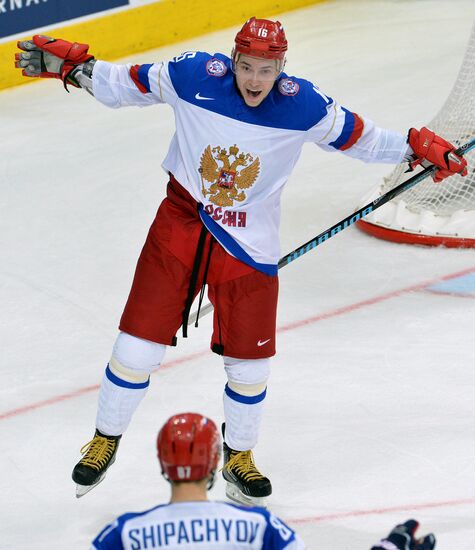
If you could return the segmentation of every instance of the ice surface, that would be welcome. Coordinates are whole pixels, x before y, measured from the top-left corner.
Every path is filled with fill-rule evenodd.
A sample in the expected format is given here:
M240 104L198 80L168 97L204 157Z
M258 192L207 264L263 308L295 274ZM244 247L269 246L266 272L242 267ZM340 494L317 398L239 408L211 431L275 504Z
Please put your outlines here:
M101 485L78 502L70 475L81 447L93 434L98 385L116 335L116 326L128 292L138 254L167 182L160 166L174 129L171 108L108 110L77 89L67 95L57 81L46 81L0 93L0 318L2 382L0 392L0 548L47 550L85 548L102 526L124 511L141 510L167 500L168 488L160 476L154 448L157 429L170 414L186 410L199 411L221 421L224 377L220 358L208 351L210 316L169 354L122 442L116 462ZM414 516L439 537L438 550L472 550L475 546L475 399L474 338L475 310L473 298L423 291L444 276L475 271L475 256L472 250L427 249L379 241L351 228L282 270L279 309L279 338L260 441L255 453L258 466L271 477L275 489L269 504L276 513L297 528L311 548L323 550L365 550L397 522ZM286 72L311 79L326 93L380 125L404 132L431 119L444 101L456 77L475 14L473 0L334 1L282 15L290 45ZM288 252L353 211L363 195L392 167L363 163L307 145L283 196L282 253ZM137 63L169 58L187 49L229 52L236 27L128 59ZM224 499L224 484L220 479L211 497Z

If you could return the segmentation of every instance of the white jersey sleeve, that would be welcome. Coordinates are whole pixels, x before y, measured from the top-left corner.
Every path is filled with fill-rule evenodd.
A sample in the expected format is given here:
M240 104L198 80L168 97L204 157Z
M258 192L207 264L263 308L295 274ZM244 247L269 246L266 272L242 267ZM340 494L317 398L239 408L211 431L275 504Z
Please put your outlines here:
M170 88L169 79L162 77L166 71L166 64L161 62L141 65L119 65L97 60L92 75L92 91L95 98L108 107L115 108L126 106L137 106L141 107L173 101L173 89Z
M132 105L141 107L161 103L167 103L175 108L179 96L171 78L169 71L181 66L186 68L186 78L192 81L195 77L196 67L194 63L183 63L196 57L199 52L185 52L169 61L137 65L121 65L100 61L95 63L92 75L92 91L95 98L108 107L115 108Z
M308 94L310 103L315 104L315 109L321 109L324 103L327 114L307 131L307 141L313 141L321 148L330 152L339 151L351 157L370 163L398 163L402 161L407 153L408 147L406 138L399 133L376 126L370 119L361 116L343 107L331 98L323 93L317 86L313 86L313 93Z

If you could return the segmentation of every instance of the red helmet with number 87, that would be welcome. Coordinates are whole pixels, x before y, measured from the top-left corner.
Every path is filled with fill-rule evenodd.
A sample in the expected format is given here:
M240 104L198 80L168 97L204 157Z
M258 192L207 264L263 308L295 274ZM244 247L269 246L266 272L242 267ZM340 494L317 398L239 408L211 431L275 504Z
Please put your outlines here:
M242 28L237 34L235 38L235 46L232 55L234 61L237 54L249 55L249 56L267 59L284 60L288 45L283 27L279 21L274 22L269 20L252 17L244 24Z
M170 417L158 433L157 444L158 456L162 470L162 474L170 481L194 481L203 479L216 470L219 461L221 445L219 433L213 421L197 413L181 413Z

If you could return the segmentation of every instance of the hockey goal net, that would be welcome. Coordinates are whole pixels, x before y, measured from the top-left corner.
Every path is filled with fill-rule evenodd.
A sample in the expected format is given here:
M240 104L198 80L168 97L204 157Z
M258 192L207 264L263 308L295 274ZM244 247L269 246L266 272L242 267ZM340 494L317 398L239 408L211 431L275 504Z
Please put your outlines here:
M463 178L457 175L447 178L440 184L434 184L431 178L426 179L389 202L358 223L359 228L376 237L396 242L434 246L469 248L475 247L475 150L466 154L469 168L469 174ZM427 126L458 147L474 137L475 133L475 24L474 24L462 65L453 88L441 110ZM362 204L366 204L385 193L406 179L409 175L404 173L408 165L399 165L381 184L363 199Z

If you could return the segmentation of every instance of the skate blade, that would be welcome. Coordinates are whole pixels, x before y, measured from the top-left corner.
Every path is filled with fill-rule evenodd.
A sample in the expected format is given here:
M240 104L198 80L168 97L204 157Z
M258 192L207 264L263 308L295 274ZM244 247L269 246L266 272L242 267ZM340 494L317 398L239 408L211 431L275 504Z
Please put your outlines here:
M83 485L77 484L76 487L76 498L80 498L89 492L102 482L105 477L105 471L104 473L96 483L92 485Z
M226 496L231 500L239 504L251 507L260 507L267 508L267 503L265 497L253 497L246 495L239 490L233 483L227 482L226 487Z

